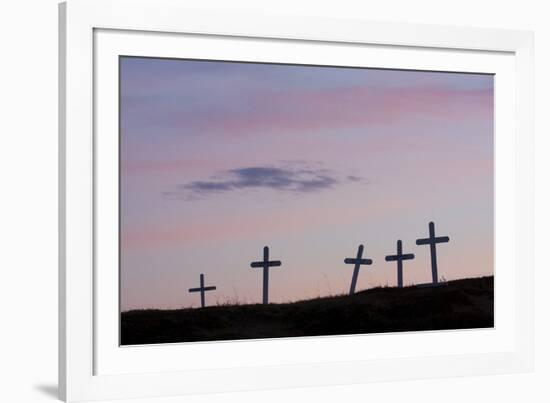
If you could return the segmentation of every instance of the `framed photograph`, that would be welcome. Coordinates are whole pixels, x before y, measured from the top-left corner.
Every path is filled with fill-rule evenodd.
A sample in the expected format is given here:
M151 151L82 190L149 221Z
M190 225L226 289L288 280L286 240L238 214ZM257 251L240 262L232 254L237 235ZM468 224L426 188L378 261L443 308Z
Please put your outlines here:
M227 15L186 9L183 3L166 0L103 1L73 0L60 5L60 393L66 401L177 395L281 387L326 385L436 377L531 371L533 364L533 178L532 33L526 32L250 14Z

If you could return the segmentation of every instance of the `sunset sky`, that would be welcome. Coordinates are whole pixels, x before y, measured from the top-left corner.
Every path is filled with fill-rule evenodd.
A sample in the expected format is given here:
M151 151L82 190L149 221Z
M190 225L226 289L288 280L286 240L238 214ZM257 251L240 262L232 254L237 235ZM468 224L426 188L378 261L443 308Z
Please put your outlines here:
M415 239L427 237L429 220L435 222L437 235L448 235L451 242L438 245L439 276L448 280L493 274L493 75L368 69L123 57L121 61L121 309L200 307L199 294L186 291L199 285L199 275L204 272L206 285L218 286L206 296L207 305L229 302L261 303L262 269L250 268L250 261L260 260L264 244L270 247L271 258L281 260L283 265L270 270L270 302L284 302L348 292L354 266L344 264L345 257L354 257L359 244L365 244L364 256L375 262L360 269L357 289L397 284L396 262L385 262L384 256L395 253L396 241L402 239L404 253L414 253L417 257L404 263L404 285L431 281L429 246L415 246Z

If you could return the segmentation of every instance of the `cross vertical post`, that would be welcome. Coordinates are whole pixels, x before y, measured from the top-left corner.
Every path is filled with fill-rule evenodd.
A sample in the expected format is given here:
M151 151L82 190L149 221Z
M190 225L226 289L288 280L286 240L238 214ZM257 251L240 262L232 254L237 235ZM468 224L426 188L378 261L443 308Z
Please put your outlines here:
M205 286L204 283L204 274L200 274L200 286L196 288L193 288L189 289L190 294L191 293L196 292L200 292L201 304L201 308L203 308L206 306L205 301L205 291L217 290L215 286Z
M201 297L201 307L205 307L205 300L204 283L204 275L202 274L200 274L200 285L201 291L200 293Z
M361 265L372 265L372 259L363 259L362 256L364 248L364 245L359 245L357 254L355 258L346 258L344 261L345 264L354 264L354 269L350 289L350 295L353 295L355 292L359 271Z
M267 304L268 303L268 299L269 287L268 288L269 280L269 267L266 263L263 268L263 304ZM263 252L263 261L268 263L269 259L269 251L268 247L264 247Z
M385 261L397 261L397 275L398 287L401 288L403 287L403 260L407 260L414 259L414 254L402 254L402 241L398 239L397 244L397 255L389 255L385 257Z
M268 304L269 298L268 296L269 292L269 268L274 267L281 266L281 261L269 261L269 249L266 245L263 249L263 260L261 261L252 262L251 265L252 268L263 268L263 304Z
M449 242L449 236L435 237L435 226L433 222L429 222L429 238L417 239L416 242L417 245L430 245L431 264L432 272L432 283L437 285L438 281L438 270L437 263L436 244Z

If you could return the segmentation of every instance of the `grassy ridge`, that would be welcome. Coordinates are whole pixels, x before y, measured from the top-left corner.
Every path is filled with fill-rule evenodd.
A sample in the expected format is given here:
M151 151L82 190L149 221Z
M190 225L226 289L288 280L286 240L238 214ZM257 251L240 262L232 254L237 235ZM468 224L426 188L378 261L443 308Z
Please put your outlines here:
M443 286L432 288L415 287L395 288L377 288L364 291L351 296L335 296L283 304L268 304L214 306L201 309L157 310L138 310L121 313L121 345L262 338L330 335L452 329L481 328L494 327L493 310L494 306L493 277L486 277L451 281Z

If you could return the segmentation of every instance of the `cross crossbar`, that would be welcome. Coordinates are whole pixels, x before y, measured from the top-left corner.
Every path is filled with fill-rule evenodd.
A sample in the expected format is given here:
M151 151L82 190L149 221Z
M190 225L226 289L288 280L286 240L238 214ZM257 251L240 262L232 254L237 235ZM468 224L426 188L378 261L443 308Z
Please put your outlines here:
M216 286L207 286L209 287L199 288L191 288L190 287L189 292L199 292L203 290L206 291L216 290Z
M358 263L361 265L371 265L373 261L370 259L362 259L358 260L354 258L346 258L344 261L344 263L349 264L354 264Z
M390 255L385 257L386 262L387 261L391 261L408 260L414 259L415 255L413 254L404 254L400 255Z
M447 236L442 236L444 237L425 238L416 240L416 244L419 245L423 245L435 243L435 244L440 243L444 243L449 242L450 238Z
M274 267L281 266L281 261L269 261L267 262L260 261L256 262L252 262L251 265L252 268L256 268L268 266L269 267Z

